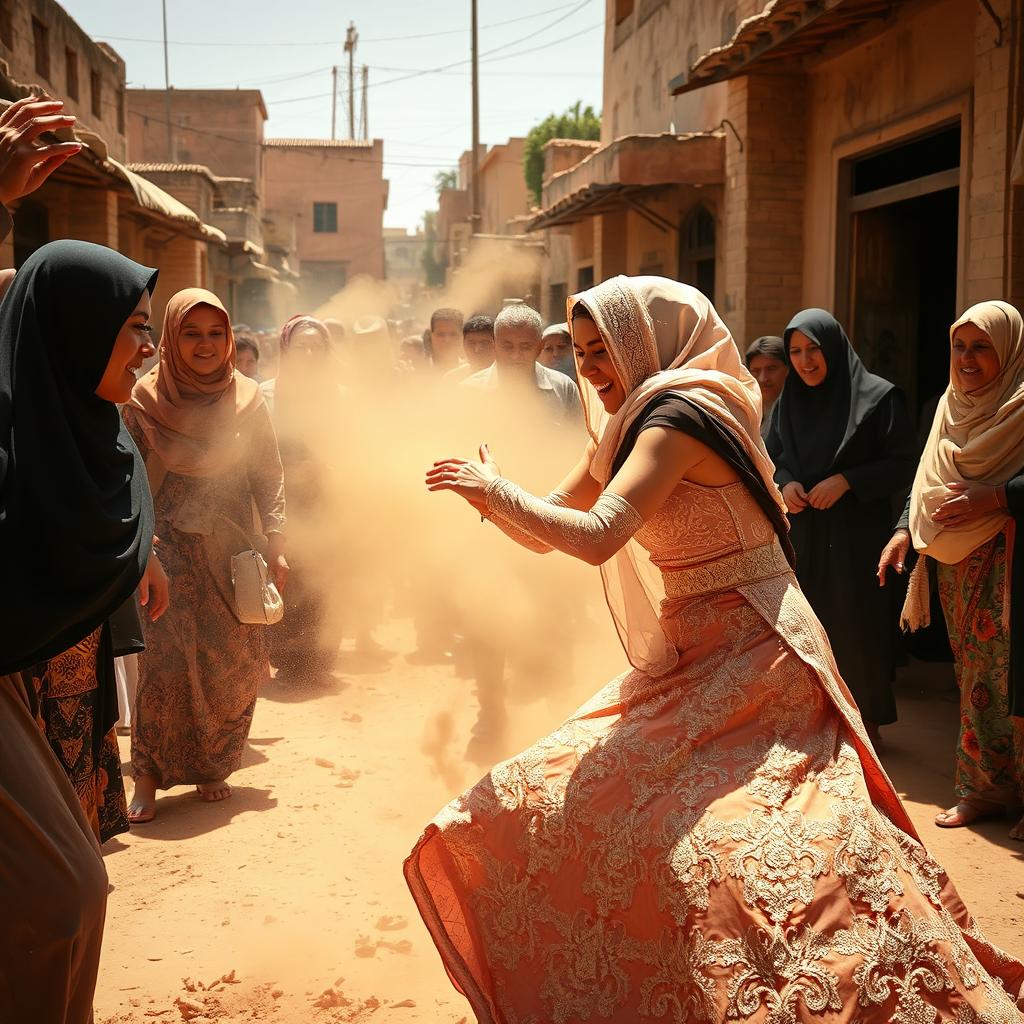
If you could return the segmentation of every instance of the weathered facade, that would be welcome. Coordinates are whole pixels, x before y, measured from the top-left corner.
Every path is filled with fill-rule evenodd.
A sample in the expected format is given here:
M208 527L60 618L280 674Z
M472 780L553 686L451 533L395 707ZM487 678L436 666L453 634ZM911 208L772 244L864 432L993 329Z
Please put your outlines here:
M631 185L624 168L589 161L547 179L543 209L532 226L570 233L573 253L564 277L576 272L576 286L587 282L579 270L592 264L595 278L653 270L706 287L741 343L764 333L779 333L796 309L814 304L835 310L870 367L900 384L915 410L940 388L946 372L947 328L958 310L980 299L999 297L1024 304L1024 154L1022 150L1022 6L1020 0L837 0L826 5L804 0L722 2L718 0L607 0L603 149L638 147L636 136L668 129L658 147L684 146L669 164L678 168L677 207L665 207L661 192L650 190L640 198L663 222L658 229L625 202L576 210L579 220L555 224L568 184ZM685 134L721 148L718 182L694 181L695 150L675 140Z
M275 327L295 311L298 273L293 224L270 211L266 204L263 151L266 109L259 90L138 90L128 90L128 142L134 168L187 204L196 204L225 236L225 245L211 257L209 285L223 300L235 321L262 328Z
M109 246L142 263L162 269L154 299L154 322L159 328L167 298L180 288L209 282L210 256L226 242L223 234L195 210L126 166L125 65L108 45L92 41L59 5L48 0L5 0L0 6L0 100L12 101L41 86L61 100L78 119L74 132L60 132L60 139L81 141L83 151L63 164L40 189L13 205L14 230L0 247L0 265L19 267L32 252L53 239L74 238Z
M385 276L383 222L388 196L388 184L383 175L383 140L266 139L264 145L265 196L266 208L274 217L294 219L296 227L296 243L301 275L300 296L304 308L318 308L355 276L363 274L382 280Z
M67 111L75 115L82 130L101 136L105 141L109 156L123 163L126 155L125 63L109 44L92 40L60 5L50 0L4 0L0 5L0 57L7 65L7 75L16 82L39 84L51 95L63 100Z

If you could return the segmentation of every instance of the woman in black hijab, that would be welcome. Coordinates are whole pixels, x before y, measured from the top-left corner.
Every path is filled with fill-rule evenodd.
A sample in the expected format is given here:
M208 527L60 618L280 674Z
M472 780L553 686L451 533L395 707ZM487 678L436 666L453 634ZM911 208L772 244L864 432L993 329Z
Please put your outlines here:
M878 742L878 727L897 720L892 687L897 639L889 594L879 590L873 571L872 554L889 539L894 503L903 498L916 470L916 443L900 392L890 382L866 371L837 319L822 309L807 309L793 317L784 334L786 358L792 372L772 414L765 444L777 467L775 477L789 509L798 581L830 637L840 672L853 694L872 739Z
M93 829L74 790L35 722L37 680L64 657L67 671L88 641L97 684L89 715L92 735L82 735L82 746L95 748L117 719L109 619L139 587L145 598L153 541L153 509L139 452L122 425L116 403L128 400L141 361L153 351L148 326L151 293L158 273L99 245L63 240L43 246L24 263L0 307L0 565L4 566L0 602L0 896L6 923L0 934L0 1020L86 1024L90 1019L105 909L106 877Z

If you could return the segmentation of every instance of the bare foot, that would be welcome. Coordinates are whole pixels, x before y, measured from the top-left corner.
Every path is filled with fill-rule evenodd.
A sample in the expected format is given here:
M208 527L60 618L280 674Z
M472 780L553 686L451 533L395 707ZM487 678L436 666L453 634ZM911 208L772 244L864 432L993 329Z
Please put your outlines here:
M229 798L232 794L232 790L229 784L224 781L218 781L218 782L199 784L196 788L203 801L208 802L218 802Z
M136 777L133 797L128 809L128 819L130 823L137 824L151 822L155 818L157 781L154 776L143 774Z
M955 828L968 826L976 821L1001 815L1003 811L1002 805L976 798L964 798L957 805L942 812L935 819L935 824L944 828Z
M1011 830L1009 834L1010 838L1019 841L1024 841L1024 818L1023 816Z

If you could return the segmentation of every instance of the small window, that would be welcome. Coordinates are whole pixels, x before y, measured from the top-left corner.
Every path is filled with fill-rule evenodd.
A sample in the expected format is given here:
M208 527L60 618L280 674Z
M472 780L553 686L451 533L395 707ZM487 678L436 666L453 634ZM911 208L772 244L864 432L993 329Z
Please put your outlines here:
M11 0L0 0L0 40L8 49L13 49L13 26L11 8Z
M334 233L338 232L337 203L331 202L313 202L313 230L317 233Z
M50 73L49 31L47 26L37 18L33 17L32 22L33 38L35 54L35 70L38 75L49 81Z
M78 56L75 50L67 48L65 52L66 70L66 91L69 98L76 101L79 100Z
M102 80L101 76L97 71L93 70L90 74L91 94L91 108L93 116L98 119L102 118Z
M117 129L119 134L124 134L126 129L126 115L125 92L123 88L119 88L117 92Z

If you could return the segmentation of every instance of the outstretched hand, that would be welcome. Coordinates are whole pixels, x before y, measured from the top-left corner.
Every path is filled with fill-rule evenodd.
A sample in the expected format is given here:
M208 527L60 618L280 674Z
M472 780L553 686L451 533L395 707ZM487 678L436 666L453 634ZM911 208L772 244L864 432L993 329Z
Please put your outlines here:
M12 103L0 116L0 204L6 205L36 190L62 164L81 150L82 144L75 142L36 144L42 134L75 126L75 116L64 113L64 102L47 97L27 96Z
M451 490L482 512L486 509L485 493L487 488L492 482L500 477L500 469L492 457L486 444L482 444L479 450L480 462L452 458L436 461L426 474L427 489L431 491Z

